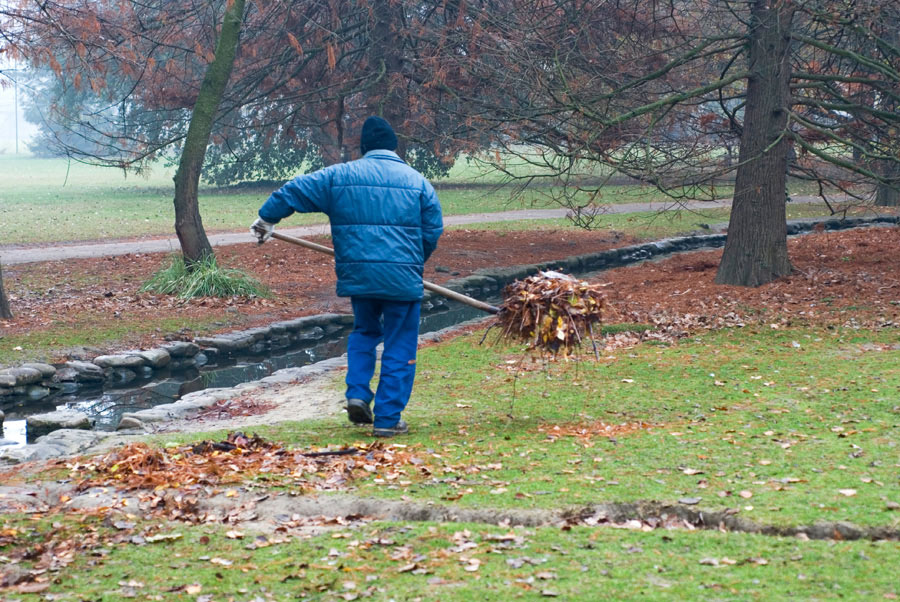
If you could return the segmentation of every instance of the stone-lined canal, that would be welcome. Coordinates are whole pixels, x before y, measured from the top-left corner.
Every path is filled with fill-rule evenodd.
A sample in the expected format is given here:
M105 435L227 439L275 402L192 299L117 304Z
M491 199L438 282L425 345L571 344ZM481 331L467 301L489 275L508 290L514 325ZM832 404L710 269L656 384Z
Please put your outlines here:
M115 430L123 414L170 403L189 393L203 389L229 387L263 378L283 368L302 366L340 355L345 352L347 336L352 326L352 316L324 315L297 319L251 330L199 338L192 342L172 342L152 350L97 357L91 362L69 362L62 366L52 367L45 364L0 370L0 410L6 414L0 432L0 446L21 446L41 434L34 423L26 429L27 417L59 410L72 410L88 417L95 430ZM725 234L670 239L535 264L478 271L471 276L449 283L447 287L485 301L499 303L500 291L506 284L541 270L555 269L583 277L605 270L682 252L723 246ZM419 333L433 332L485 314L473 308L426 294ZM788 227L788 234L802 234L821 222L828 231L867 225L897 224L896 216L869 220L858 219L792 222Z

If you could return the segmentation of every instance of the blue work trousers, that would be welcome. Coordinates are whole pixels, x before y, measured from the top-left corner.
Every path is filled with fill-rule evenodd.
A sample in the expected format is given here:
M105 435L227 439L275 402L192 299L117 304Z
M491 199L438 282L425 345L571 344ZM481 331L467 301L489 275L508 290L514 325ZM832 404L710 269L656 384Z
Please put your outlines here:
M354 319L354 328L348 339L348 368L346 380L346 398L371 402L374 398L374 428L388 428L396 425L409 400L414 381L420 310L420 301L407 302L359 297L351 297ZM384 341L379 382L376 393L371 392L370 383L374 375L377 345Z

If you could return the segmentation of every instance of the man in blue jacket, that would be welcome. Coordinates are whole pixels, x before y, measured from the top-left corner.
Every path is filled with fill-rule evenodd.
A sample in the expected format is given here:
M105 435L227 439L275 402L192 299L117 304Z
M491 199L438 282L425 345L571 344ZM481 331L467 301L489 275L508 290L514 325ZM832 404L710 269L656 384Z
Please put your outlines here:
M421 174L409 166L395 152L398 138L386 120L372 116L365 121L361 135L361 159L328 167L310 174L298 176L273 193L263 205L250 231L263 243L271 236L274 225L294 212L323 212L329 216L334 247L338 296L350 297L354 315L354 328L348 340L347 410L350 421L357 424L373 424L373 436L388 437L409 432L401 414L408 402L414 382L420 306L423 295L423 265L435 249L443 228L441 208L434 189ZM376 363L376 347L383 339L384 345L379 384L374 394L370 387Z

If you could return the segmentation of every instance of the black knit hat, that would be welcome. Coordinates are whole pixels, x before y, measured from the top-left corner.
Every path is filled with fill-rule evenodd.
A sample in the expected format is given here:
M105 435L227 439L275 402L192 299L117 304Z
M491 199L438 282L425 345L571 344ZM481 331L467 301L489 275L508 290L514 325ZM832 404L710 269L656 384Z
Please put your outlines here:
M363 124L360 143L360 149L362 156L369 151L377 149L395 150L399 144L395 133L387 121L377 116L371 116Z

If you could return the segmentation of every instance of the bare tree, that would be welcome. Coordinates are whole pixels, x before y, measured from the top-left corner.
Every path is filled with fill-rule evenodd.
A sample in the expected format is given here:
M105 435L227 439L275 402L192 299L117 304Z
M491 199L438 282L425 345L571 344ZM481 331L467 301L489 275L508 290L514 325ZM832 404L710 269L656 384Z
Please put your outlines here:
M870 198L874 185L896 186L898 112L892 108L900 97L900 50L885 22L895 22L900 7L894 0L706 0L647 2L628 0L588 3L577 0L509 0L507 10L492 12L477 50L465 54L459 67L480 74L496 91L466 100L484 107L472 115L477 125L499 131L506 151L531 167L526 184L542 177L571 190L557 198L579 216L590 215L591 206L602 201L602 179L616 173L656 186L676 199L710 199L720 195L721 184L734 182L735 205L717 282L755 287L790 272L786 243L785 174L814 183L826 200L833 195ZM740 145L738 161L725 149ZM510 167L510 176L524 178Z
M206 71L193 109L178 168L175 175L175 192L174 203L176 219L175 228L186 263L191 264L214 254L203 227L198 202L198 189L201 170L215 119L233 68L244 14L245 0L233 0L225 11L214 57Z

